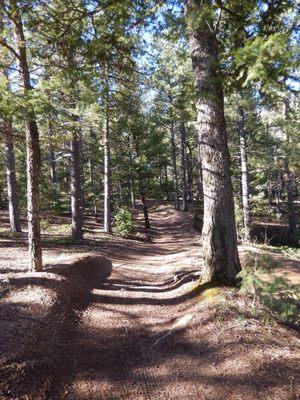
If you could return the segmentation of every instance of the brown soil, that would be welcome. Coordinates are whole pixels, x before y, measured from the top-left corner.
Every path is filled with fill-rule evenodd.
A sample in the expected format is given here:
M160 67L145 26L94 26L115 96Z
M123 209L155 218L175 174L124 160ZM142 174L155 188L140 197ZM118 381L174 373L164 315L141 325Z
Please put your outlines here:
M205 400L271 399L294 400L299 398L299 337L295 331L276 323L266 325L263 310L252 309L247 298L241 297L235 289L225 288L206 289L198 287L197 282L201 265L201 244L189 216L162 205L151 212L152 230L147 236L140 235L140 240L126 240L111 236L99 238L91 231L81 245L47 243L45 253L46 267L44 272L31 274L25 272L27 259L25 238L2 238L1 259L0 345L0 399L42 400L71 399L139 400L194 399Z

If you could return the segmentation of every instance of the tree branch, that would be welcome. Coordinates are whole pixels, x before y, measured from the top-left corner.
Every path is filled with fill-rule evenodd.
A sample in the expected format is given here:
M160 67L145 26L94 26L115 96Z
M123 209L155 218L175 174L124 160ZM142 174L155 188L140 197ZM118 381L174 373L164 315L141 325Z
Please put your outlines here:
M5 40L0 38L0 45L1 45L7 49L19 60L20 60L20 56L16 50L8 44Z

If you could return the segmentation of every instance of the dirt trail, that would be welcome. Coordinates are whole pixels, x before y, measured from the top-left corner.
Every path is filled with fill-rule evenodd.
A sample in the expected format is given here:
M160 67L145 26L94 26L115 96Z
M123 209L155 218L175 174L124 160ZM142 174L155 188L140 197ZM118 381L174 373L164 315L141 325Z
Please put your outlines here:
M208 400L269 399L296 400L299 381L299 340L294 331L278 326L270 327L249 315L246 303L230 289L212 291L201 297L193 292L201 266L201 249L199 235L191 228L192 224L189 216L166 206L161 206L151 213L152 230L147 241L135 241L111 242L84 259L74 264L50 267L40 276L28 277L31 287L38 287L55 293L52 305L45 310L35 309L35 316L40 317L42 324L32 322L35 328L31 333L34 339L23 346L23 352L14 358L14 363L25 364L23 377L15 379L15 388L10 387L1 399L68 400L74 399L109 400L146 400L191 399ZM47 297L47 292L41 292L41 297ZM10 373L12 367L6 371L7 378Z

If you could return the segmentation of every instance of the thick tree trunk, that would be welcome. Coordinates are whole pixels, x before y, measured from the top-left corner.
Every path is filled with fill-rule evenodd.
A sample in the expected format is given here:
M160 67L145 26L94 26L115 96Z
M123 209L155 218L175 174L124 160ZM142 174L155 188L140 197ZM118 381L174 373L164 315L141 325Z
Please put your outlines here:
M174 203L175 209L179 210L180 206L179 199L178 180L177 165L176 155L175 134L174 125L172 121L170 129L170 146L172 163L173 183L173 193Z
M83 239L83 230L82 232L83 224L82 193L81 180L81 169L80 148L79 137L75 129L72 134L72 138L70 142L71 161L70 166L70 181L71 203L72 225L72 239L76 241Z
M231 178L230 173L230 158L228 149L224 114L223 95L218 66L218 57L217 44L214 32L212 31L213 21L208 10L212 7L209 0L187 0L186 17L188 27L192 60L195 77L196 101L196 106L203 175L204 207L204 221L202 233L205 264L202 277L203 282L217 282L231 284L236 282L236 276L240 269L240 265L237 248L237 241Z
M106 104L106 112L103 131L104 153L104 230L107 234L111 232L111 183L110 160L110 142L109 127L108 104Z
M246 135L244 127L244 111L241 109L239 113L240 115L240 119L238 123L238 131L240 148L241 166L241 173L242 195L243 217L244 239L247 243L251 241L251 219L250 208L249 185L248 158L247 149L247 142Z
M39 190L41 164L40 153L39 134L35 118L35 114L33 110L28 110L27 114L26 129L27 167L27 200L28 230L29 254L30 260L29 269L33 271L40 271L42 268L42 252L40 226L40 188ZM14 12L13 21L15 25L15 31L18 50L21 75L25 95L32 90L28 65L27 58L26 42L23 30L23 24L19 8L15 0L11 0L11 6Z
M181 158L182 178L182 183L183 203L183 210L186 211L188 210L188 205L187 186L187 182L186 161L186 134L185 125L183 121L182 120L179 127L180 135L180 148Z
M21 226L19 214L19 205L17 185L15 166L14 144L12 134L12 123L11 119L5 123L4 128L4 134L6 154L7 176L7 187L9 207L9 215L11 231L15 233L21 232Z
M34 118L27 122L27 133L26 137L27 147L27 202L28 224L28 238L29 244L30 266L30 270L35 271L40 271L42 268L42 253L40 227L40 192L39 188L40 180L40 153L38 129Z

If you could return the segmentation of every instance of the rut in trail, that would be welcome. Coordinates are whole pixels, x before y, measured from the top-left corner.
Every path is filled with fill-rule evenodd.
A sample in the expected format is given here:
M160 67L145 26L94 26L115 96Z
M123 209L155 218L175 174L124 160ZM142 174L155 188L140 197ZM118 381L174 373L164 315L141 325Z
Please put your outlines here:
M177 378L171 368L165 377L163 372L170 363L169 342L153 344L162 336L168 332L180 317L186 314L180 299L185 293L185 285L190 285L198 279L200 254L199 234L193 231L190 218L167 207L162 207L151 215L152 226L151 241L131 243L131 247L112 247L104 254L113 261L112 274L104 281L99 281L92 291L90 304L84 314L73 353L76 367L61 393L68 399L153 399L182 398L182 389L178 392L179 387L166 388L165 378L169 381L168 386ZM194 265L197 259L198 265ZM184 328L183 324L179 330Z

